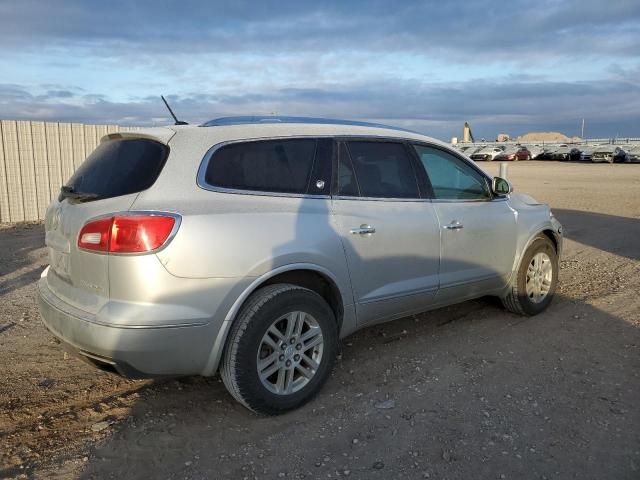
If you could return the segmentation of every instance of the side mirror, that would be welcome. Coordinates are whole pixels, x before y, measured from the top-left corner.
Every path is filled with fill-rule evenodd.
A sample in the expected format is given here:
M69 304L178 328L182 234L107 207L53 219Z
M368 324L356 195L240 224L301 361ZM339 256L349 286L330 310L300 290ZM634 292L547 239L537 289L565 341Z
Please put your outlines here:
M497 195L507 195L513 192L513 187L509 181L500 177L493 177L492 182L491 188L493 193Z

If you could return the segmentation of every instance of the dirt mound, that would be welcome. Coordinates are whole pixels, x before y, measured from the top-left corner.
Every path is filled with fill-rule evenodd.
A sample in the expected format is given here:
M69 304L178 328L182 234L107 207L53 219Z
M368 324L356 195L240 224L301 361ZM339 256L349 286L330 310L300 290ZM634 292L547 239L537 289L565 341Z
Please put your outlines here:
M537 142L541 141L550 142L572 142L582 140L578 137L568 137L561 133L557 132L530 132L525 134L518 137L517 140L521 142Z

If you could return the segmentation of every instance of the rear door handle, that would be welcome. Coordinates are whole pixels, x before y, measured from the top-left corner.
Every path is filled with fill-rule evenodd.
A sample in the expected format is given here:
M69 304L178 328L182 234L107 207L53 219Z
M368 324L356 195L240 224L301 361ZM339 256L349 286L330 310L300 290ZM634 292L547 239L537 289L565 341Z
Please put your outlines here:
M372 234L376 232L375 228L371 226L366 224L362 224L360 227L351 229L350 232L352 234L359 234L361 235Z
M443 227L444 229L455 230L463 229L465 227L459 221L455 220L454 220L448 225L446 225Z

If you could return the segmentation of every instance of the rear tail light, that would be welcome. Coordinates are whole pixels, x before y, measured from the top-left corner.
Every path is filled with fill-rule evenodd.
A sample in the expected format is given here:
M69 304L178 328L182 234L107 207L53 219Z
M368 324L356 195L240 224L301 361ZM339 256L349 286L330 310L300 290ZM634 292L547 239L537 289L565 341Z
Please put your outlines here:
M176 224L177 216L164 214L152 215L144 215L131 215L117 216L91 221L83 226L78 237L78 247L85 250L116 253L142 253L156 250L166 243Z

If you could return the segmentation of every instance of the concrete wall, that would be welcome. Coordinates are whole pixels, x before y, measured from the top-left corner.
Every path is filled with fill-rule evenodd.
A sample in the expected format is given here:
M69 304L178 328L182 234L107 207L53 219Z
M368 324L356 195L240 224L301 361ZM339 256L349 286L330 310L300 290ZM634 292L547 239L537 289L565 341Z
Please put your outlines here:
M89 125L74 123L57 123L29 121L0 120L0 223L42 220L50 200L58 195L61 186L89 154L98 144L102 136L122 130L136 130L134 128L111 125Z

